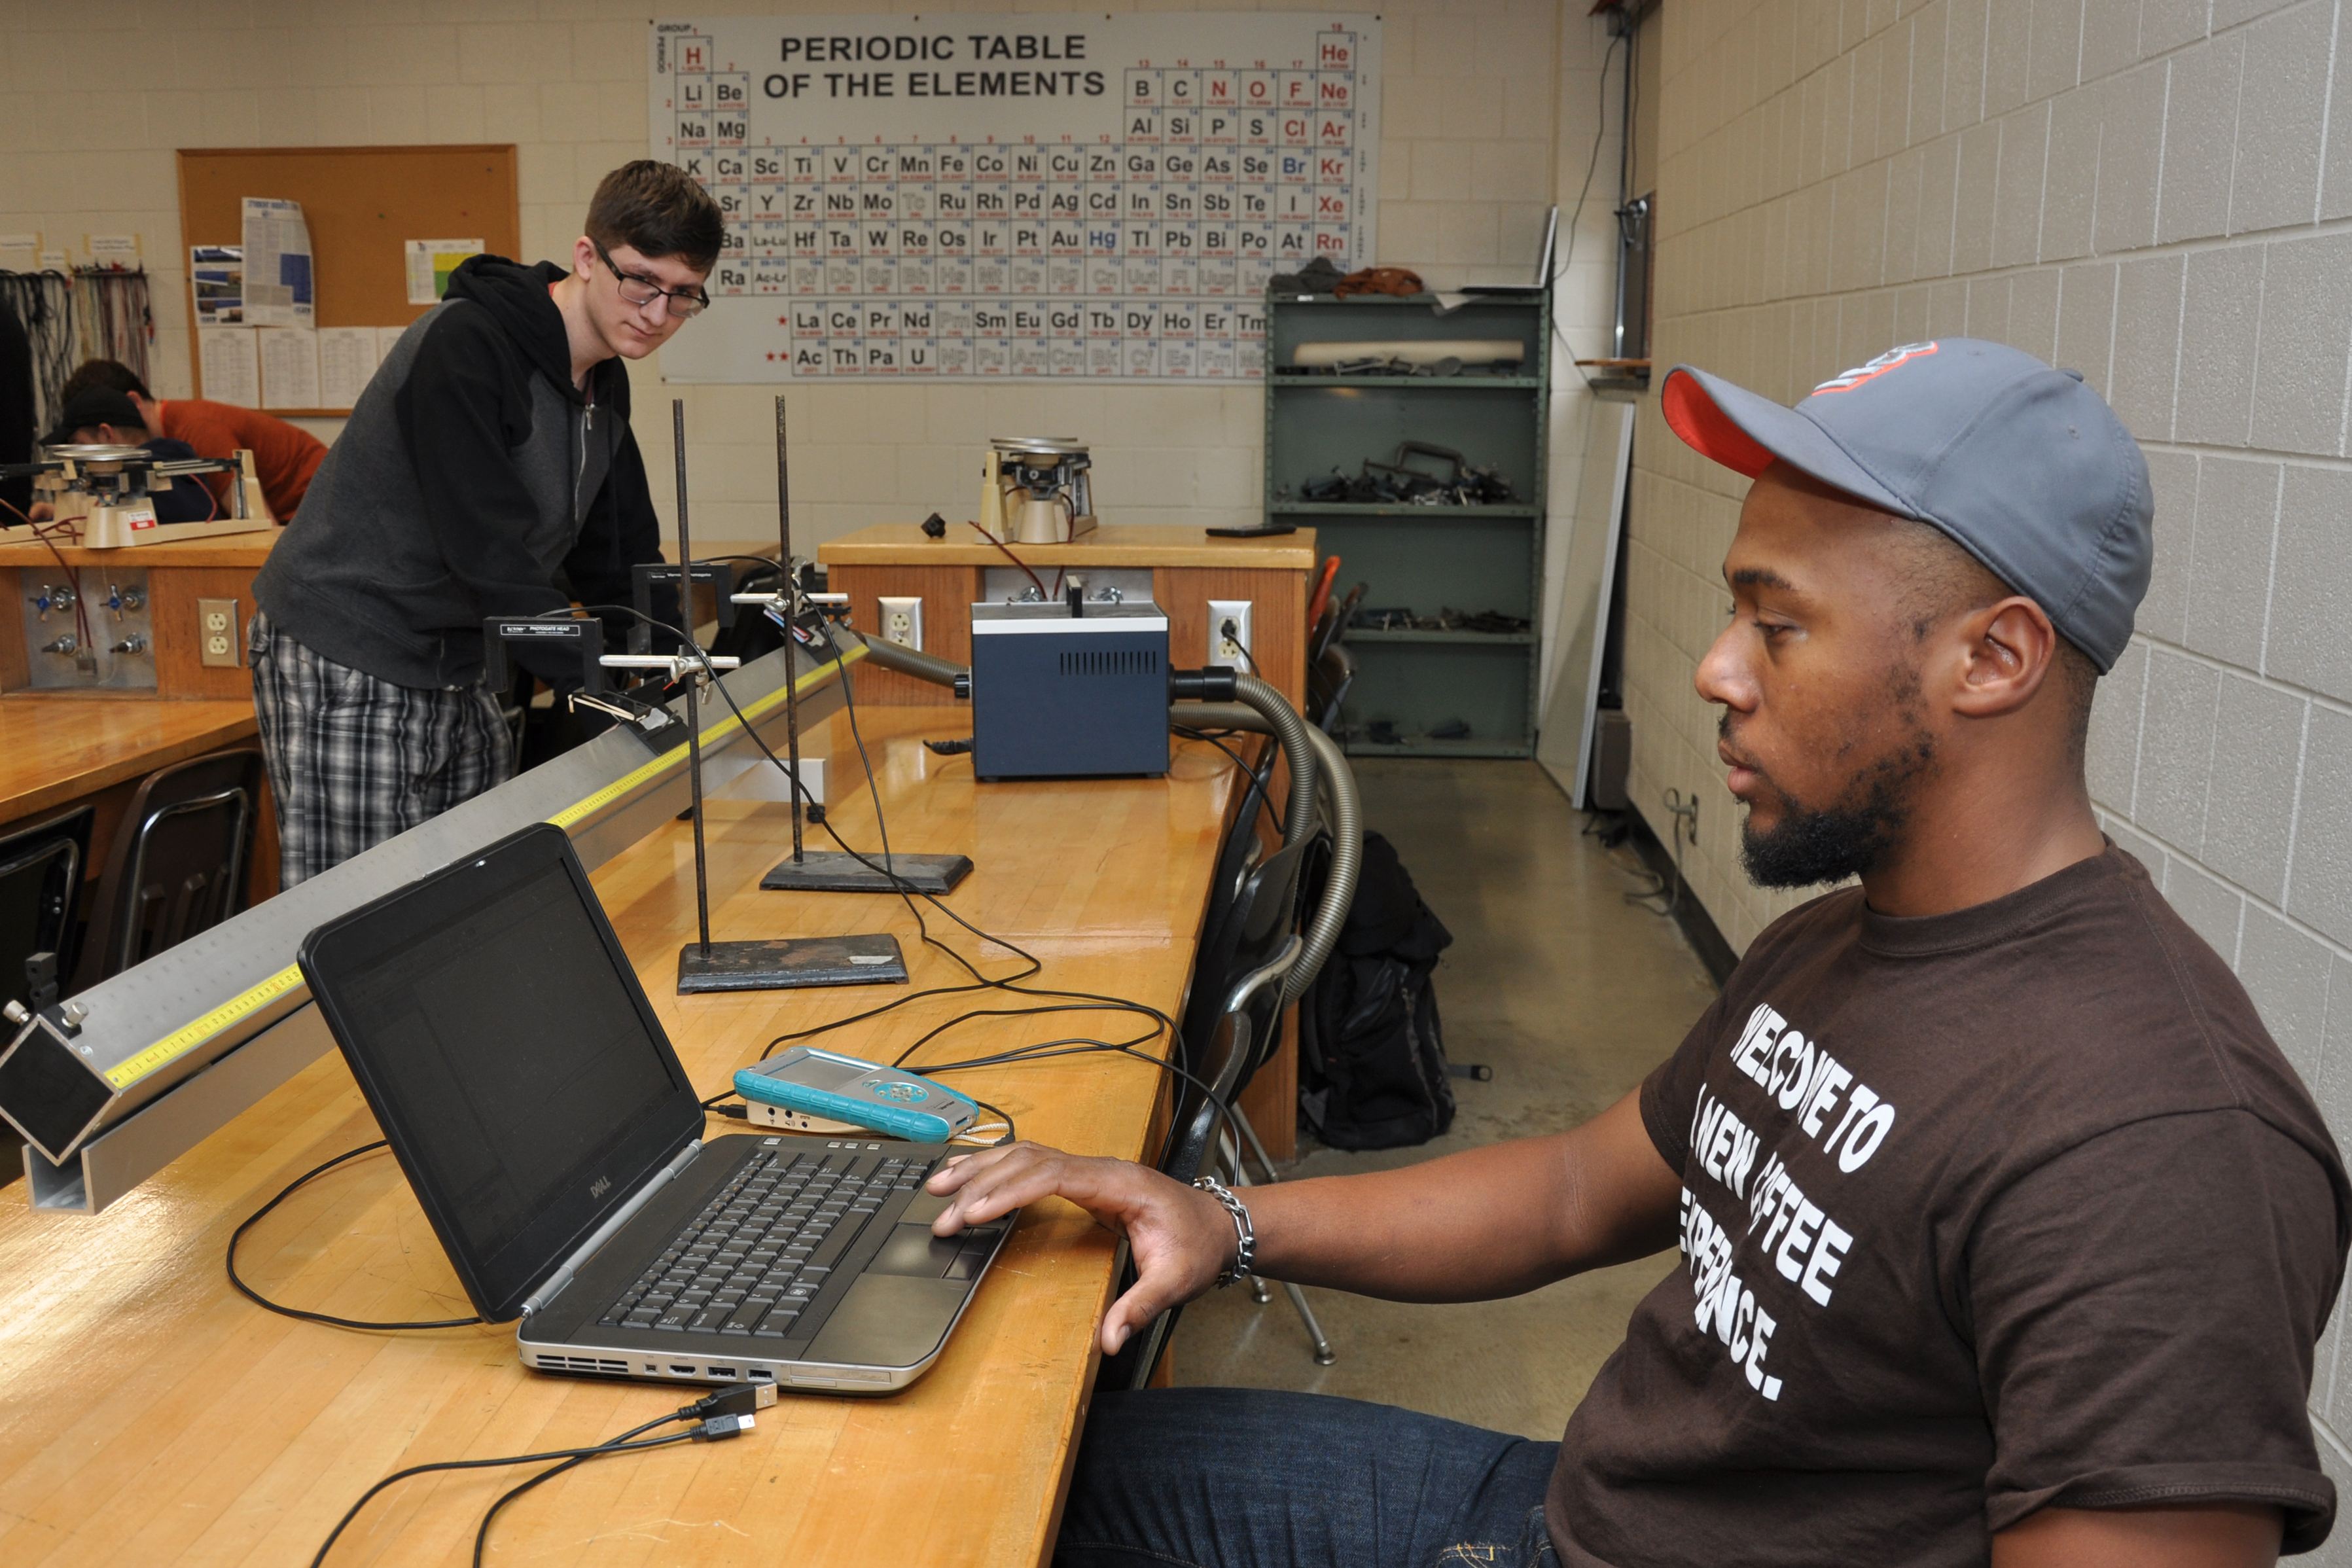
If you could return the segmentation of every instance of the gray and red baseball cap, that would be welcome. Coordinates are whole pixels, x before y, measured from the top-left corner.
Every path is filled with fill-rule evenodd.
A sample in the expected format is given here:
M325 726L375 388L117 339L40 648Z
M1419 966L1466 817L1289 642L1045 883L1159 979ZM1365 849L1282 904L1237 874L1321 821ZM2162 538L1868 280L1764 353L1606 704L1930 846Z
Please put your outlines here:
M2056 628L2105 672L2123 653L2151 574L2153 501L2146 462L2135 439L2079 373L2055 369L2028 353L1988 340L1948 339L1905 344L1822 384L1792 409L1690 365L1675 365L1661 386L1662 411L1670 426L1694 450L1752 479L1780 460L1871 507L1940 529L2014 590L2039 603Z

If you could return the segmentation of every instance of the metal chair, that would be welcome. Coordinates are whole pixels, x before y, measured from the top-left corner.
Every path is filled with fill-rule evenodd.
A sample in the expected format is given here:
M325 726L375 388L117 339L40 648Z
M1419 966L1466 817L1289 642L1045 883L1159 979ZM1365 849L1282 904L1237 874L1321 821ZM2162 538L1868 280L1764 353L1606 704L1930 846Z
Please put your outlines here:
M1343 641L1334 639L1307 672L1307 703L1305 718L1327 734L1337 734L1340 723L1342 708L1358 669L1355 655Z
M50 955L49 967L55 973L68 972L75 954L77 913L95 814L93 806L84 805L0 838L0 997L36 1005L28 962L37 954Z
M1223 916L1207 931L1179 1042L1178 1059L1192 1078L1181 1082L1160 1170L1188 1184L1213 1163L1224 1168L1239 1184L1248 1184L1230 1130L1246 1121L1233 1101L1277 1044L1286 984L1304 947L1295 931L1299 869L1309 846L1302 840L1275 851L1246 870ZM1145 1387L1171 1335L1181 1309L1171 1309L1134 1337L1103 1369L1103 1387ZM1313 1339L1318 1362L1328 1365L1333 1354L1298 1286L1285 1286ZM1254 819L1239 818L1232 837L1255 839Z
M238 749L209 754L157 771L141 783L112 845L95 903L76 989L81 989L121 972L222 921L245 907L247 862L261 797L264 765L258 750Z

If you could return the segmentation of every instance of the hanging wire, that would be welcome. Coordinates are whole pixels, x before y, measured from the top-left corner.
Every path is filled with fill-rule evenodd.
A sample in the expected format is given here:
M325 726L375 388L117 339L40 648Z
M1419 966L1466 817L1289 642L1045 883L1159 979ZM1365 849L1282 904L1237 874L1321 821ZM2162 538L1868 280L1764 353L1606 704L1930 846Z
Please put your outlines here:
M74 311L80 348L76 363L99 358L114 360L129 367L143 382L151 381L150 349L153 335L150 279L143 268L78 268L73 275Z
M26 331L33 353L36 433L48 431L61 410L61 390L78 363L73 278L62 272L17 273L0 270L0 299L5 299Z

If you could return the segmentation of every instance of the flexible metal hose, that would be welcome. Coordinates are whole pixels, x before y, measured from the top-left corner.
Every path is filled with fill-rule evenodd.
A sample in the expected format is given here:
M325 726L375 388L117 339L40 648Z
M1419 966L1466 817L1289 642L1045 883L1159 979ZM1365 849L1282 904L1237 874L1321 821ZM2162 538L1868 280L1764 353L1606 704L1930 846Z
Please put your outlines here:
M967 667L876 637L857 633L863 641L872 663L951 689L959 678L968 674Z
M1338 744L1318 728L1301 724L1305 736L1319 759L1318 787L1332 840L1332 860L1322 898L1306 928L1302 952L1285 985L1285 1005L1302 995L1335 948L1353 901L1360 867L1363 835L1360 804L1350 767ZM1255 710L1236 704L1184 704L1171 709L1171 721L1194 728L1234 729L1266 733L1272 729ZM1286 821L1286 842L1290 823L1300 820L1294 802L1293 816Z
M1309 739L1312 730L1279 690L1253 675L1242 674L1235 677L1235 692L1241 702L1264 719L1264 728L1276 737L1291 773L1289 806L1285 817L1285 846L1301 842L1313 833L1318 762Z
M1253 675L1235 677L1236 703L1181 703L1171 708L1171 723L1189 728L1237 730L1271 734L1281 745L1291 773L1289 805L1284 819L1286 847L1311 836L1317 827L1318 795L1325 807L1319 817L1332 832L1333 857L1322 900L1306 928L1302 952L1285 984L1285 1005L1301 996L1336 945L1353 900L1361 858L1362 833L1360 807L1351 772L1339 746L1318 729L1307 724L1279 690ZM950 688L970 673L964 666L870 636L862 637L869 658L877 665Z

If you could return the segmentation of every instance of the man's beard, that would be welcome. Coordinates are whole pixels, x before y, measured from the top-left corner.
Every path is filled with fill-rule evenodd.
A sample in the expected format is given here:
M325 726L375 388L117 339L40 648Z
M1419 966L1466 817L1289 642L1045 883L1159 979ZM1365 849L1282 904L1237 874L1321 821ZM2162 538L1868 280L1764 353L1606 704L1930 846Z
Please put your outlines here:
M1765 779L1780 807L1780 822L1768 831L1759 831L1751 822L1743 824L1741 860L1748 876L1759 886L1775 889L1800 889L1864 875L1899 841L1907 821L1914 785L1934 763L1933 739L1914 722L1904 742L1850 782L1839 802L1818 809L1806 806Z

